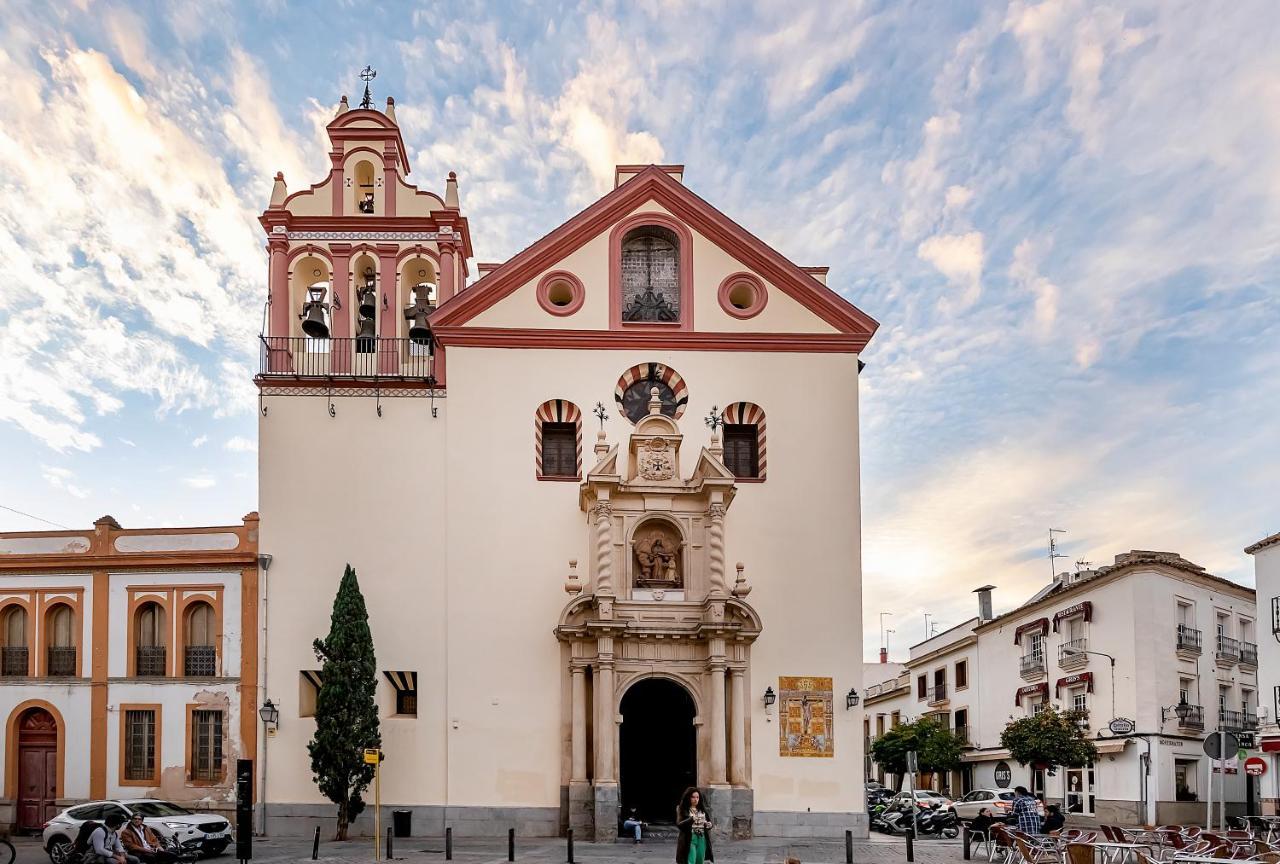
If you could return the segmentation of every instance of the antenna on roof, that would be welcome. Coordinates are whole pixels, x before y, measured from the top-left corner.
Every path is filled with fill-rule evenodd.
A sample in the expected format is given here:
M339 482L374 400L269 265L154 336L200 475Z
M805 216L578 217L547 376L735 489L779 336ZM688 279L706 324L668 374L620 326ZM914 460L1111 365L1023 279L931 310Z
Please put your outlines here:
M1081 559L1080 559L1075 562L1076 572L1078 574L1083 570L1089 569L1091 562Z
M1051 583L1056 577L1056 567L1055 560L1059 558L1065 558L1069 556L1057 552L1057 548L1055 534L1060 533L1066 533L1066 529L1048 528L1048 558L1050 562L1051 570Z
M370 83L376 76L376 72L371 66L367 65L358 75L365 83L365 87L363 97L360 106L363 109L373 109L373 104Z

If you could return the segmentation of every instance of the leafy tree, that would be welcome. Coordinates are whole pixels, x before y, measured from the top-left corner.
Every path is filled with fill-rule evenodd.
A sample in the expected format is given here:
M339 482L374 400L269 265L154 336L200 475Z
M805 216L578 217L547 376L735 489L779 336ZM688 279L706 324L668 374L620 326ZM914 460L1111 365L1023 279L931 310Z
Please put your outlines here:
M1092 741L1088 740L1075 712L1060 712L1051 706L1037 714L1012 720L1001 733L1000 744L1010 752L1011 757L1023 765L1082 767L1097 759L1097 750Z
M314 779L321 793L338 807L335 840L346 840L349 823L365 809L362 794L373 778L374 766L363 762L363 749L380 747L381 742L376 699L376 662L366 606L353 569L348 563L334 601L329 634L325 640L316 639L313 645L317 658L322 664L322 683L317 696L315 715L316 732L308 747Z
M871 744L871 750L874 760L888 772L900 777L907 772L907 753L914 750L917 754L918 766L921 773L935 773L949 771L959 767L963 741L945 725L930 717L923 717L913 722L905 723L888 730Z

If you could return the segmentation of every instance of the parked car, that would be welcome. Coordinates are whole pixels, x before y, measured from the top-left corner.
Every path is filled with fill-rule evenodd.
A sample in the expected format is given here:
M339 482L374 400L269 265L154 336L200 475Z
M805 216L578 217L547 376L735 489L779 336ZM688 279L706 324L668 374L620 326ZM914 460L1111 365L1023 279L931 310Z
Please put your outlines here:
M993 818L1000 819L1012 816L1015 793L1008 789L980 789L972 791L955 802L953 806L958 818L964 821L969 821L977 817L980 810L985 807L989 809ZM1038 808L1042 818L1045 814L1044 802L1038 802Z
M231 824L220 816L192 812L169 802L153 799L133 799L94 802L78 805L62 811L45 825L42 837L43 845L53 864L64 864L82 823L89 821L102 822L111 813L119 813L126 821L135 813L141 813L146 824L165 840L172 839L184 849L196 850L205 855L214 856L222 854L232 840Z
M897 805L906 805L910 796L914 796L917 806L921 809L929 809L949 806L952 802L947 798L939 793L932 790L914 790L914 792L900 791L888 803L890 809L895 809Z

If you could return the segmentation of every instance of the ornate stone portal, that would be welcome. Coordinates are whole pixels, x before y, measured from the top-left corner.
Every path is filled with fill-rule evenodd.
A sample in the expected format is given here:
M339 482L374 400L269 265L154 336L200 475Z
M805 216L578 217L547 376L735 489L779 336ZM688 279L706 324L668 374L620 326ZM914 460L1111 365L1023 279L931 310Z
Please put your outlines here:
M750 837L753 813L748 712L751 646L761 631L760 617L745 599L750 590L740 563L733 585L726 579L724 537L725 517L736 492L733 476L722 463L718 438L699 453L691 475L680 477L681 434L675 421L661 413L661 400L652 392L649 414L638 422L630 438L626 465L616 445L609 447L601 431L595 449L596 463L581 487L580 506L588 516L594 549L585 586L573 561L565 589L573 596L562 612L555 631L564 648L570 702L567 825L579 834L611 841L616 835L620 802L618 747L622 697L634 682L655 676L674 681L689 693L696 709L696 776L723 826L731 818L734 835Z

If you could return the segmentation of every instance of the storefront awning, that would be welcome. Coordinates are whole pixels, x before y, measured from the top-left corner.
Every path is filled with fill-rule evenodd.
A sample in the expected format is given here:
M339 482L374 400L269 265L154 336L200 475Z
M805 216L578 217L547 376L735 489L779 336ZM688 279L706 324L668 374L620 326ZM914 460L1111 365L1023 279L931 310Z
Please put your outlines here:
M1036 632L1047 633L1049 628L1049 622L1047 618L1040 618L1019 626L1015 631L1014 645L1019 645L1023 634Z
M1053 617L1053 632L1059 632L1059 621L1079 615L1083 615L1084 622L1090 622L1092 618L1092 601L1083 601L1059 611Z
M1064 677L1057 680L1054 689L1055 698L1060 697L1062 688L1075 686L1081 684L1085 684L1087 688L1086 692L1090 693L1094 693L1093 674L1090 672L1083 672Z
M1117 739L1111 739L1095 740L1094 742L1096 749L1099 754L1112 754L1122 752L1131 740L1127 738L1119 738Z
M1046 681L1041 683L1029 685L1019 688L1015 694L1015 705L1020 707L1022 699L1026 696L1041 695L1048 696L1048 689L1049 685Z

